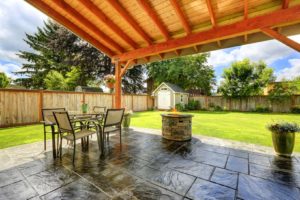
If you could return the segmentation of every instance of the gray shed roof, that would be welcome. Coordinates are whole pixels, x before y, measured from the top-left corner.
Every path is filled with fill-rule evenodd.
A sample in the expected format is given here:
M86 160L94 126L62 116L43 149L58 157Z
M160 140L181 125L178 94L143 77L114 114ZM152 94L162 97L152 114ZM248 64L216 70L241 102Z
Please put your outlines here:
M153 92L153 93L157 91L158 87L159 88L164 84L172 90L173 92L178 93L189 93L187 92L177 85L171 83L165 82L161 83Z

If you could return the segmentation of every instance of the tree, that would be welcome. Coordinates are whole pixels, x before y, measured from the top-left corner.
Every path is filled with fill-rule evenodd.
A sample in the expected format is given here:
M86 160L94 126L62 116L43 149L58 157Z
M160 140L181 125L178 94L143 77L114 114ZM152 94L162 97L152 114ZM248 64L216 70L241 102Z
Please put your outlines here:
M278 104L282 103L286 100L290 99L291 96L297 91L297 87L293 84L290 84L276 83L273 87L269 92L268 98L272 103L276 103Z
M226 97L239 98L255 95L258 95L262 93L264 87L270 82L274 80L273 69L268 67L265 63L261 61L257 63L251 62L248 58L243 60L232 63L230 68L225 69L222 76L223 80L218 90Z
M111 61L111 59L85 41L75 35L60 25L52 21L46 21L43 28L38 28L37 32L31 35L27 33L25 41L32 49L32 52L22 51L17 55L29 62L23 64L21 72L16 72L27 77L16 80L16 82L26 87L35 88L47 88L45 81L45 79L49 72L53 70L61 74L64 78L68 79L68 87L65 89L72 90L78 85L87 86L90 82L99 81L107 74L114 74L114 66ZM124 91L128 92L141 91L143 88L143 78L142 66L137 66L127 72L124 78L126 81L124 84ZM132 82L136 85L131 85Z
M66 90L68 87L65 79L63 75L57 71L53 70L46 75L45 82L46 88L50 90Z
M4 72L0 72L0 88L5 88L9 85L10 81L10 80L6 75Z
M199 55L188 56L152 63L147 65L148 72L148 76L154 79L154 82L156 86L163 82L170 82L179 86L186 90L201 90L205 95L210 95L212 88L215 83L215 79L214 72L213 68L207 64L207 59L210 54L197 54Z

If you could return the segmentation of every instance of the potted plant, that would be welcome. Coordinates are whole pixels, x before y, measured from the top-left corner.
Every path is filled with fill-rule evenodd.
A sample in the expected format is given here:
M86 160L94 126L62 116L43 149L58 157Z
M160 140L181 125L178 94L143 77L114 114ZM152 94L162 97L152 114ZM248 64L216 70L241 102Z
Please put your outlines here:
M132 112L130 109L130 111L126 111L124 114L123 119L122 125L123 123L123 128L128 129L130 126L130 124Z
M299 127L298 124L294 123L286 122L277 122L267 125L267 128L271 131L272 135L272 139L275 152L280 156L285 156L290 157L293 151L295 140L295 133L299 131Z
M114 88L114 83L116 82L115 77L115 76L111 74L107 74L109 75L104 76L104 81L107 87L111 89Z

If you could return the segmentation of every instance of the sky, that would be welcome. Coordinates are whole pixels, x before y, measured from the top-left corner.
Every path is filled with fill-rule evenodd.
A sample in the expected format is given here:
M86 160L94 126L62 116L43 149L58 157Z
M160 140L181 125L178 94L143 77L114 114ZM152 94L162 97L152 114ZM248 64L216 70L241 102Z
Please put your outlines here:
M0 34L0 71L6 73L9 77L14 78L18 77L13 72L19 71L22 65L25 61L19 58L16 54L21 50L30 51L29 47L23 40L25 37L25 33L31 34L35 32L38 26L42 26L44 21L47 20L47 16L46 16L23 0L5 0L0 2L0 25L1 29ZM212 51L208 60L208 63L214 67L218 83L222 80L221 76L224 69L225 68L229 67L232 62L240 60L244 58L249 58L253 61L264 60L269 66L273 68L278 81L285 79L291 79L297 76L300 76L300 53L275 40L271 40L269 41L246 45L216 51ZM300 43L300 35L290 37L290 38Z

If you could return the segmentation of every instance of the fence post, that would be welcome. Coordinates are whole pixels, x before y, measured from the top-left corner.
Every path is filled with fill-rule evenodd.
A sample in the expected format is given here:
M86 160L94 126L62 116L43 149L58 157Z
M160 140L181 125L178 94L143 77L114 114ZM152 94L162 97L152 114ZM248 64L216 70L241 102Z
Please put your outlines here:
M39 106L38 104L39 110L39 121L42 121L42 116L43 102L43 91L39 91Z
M131 95L131 103L132 111L134 111L134 106L133 99L133 95Z

